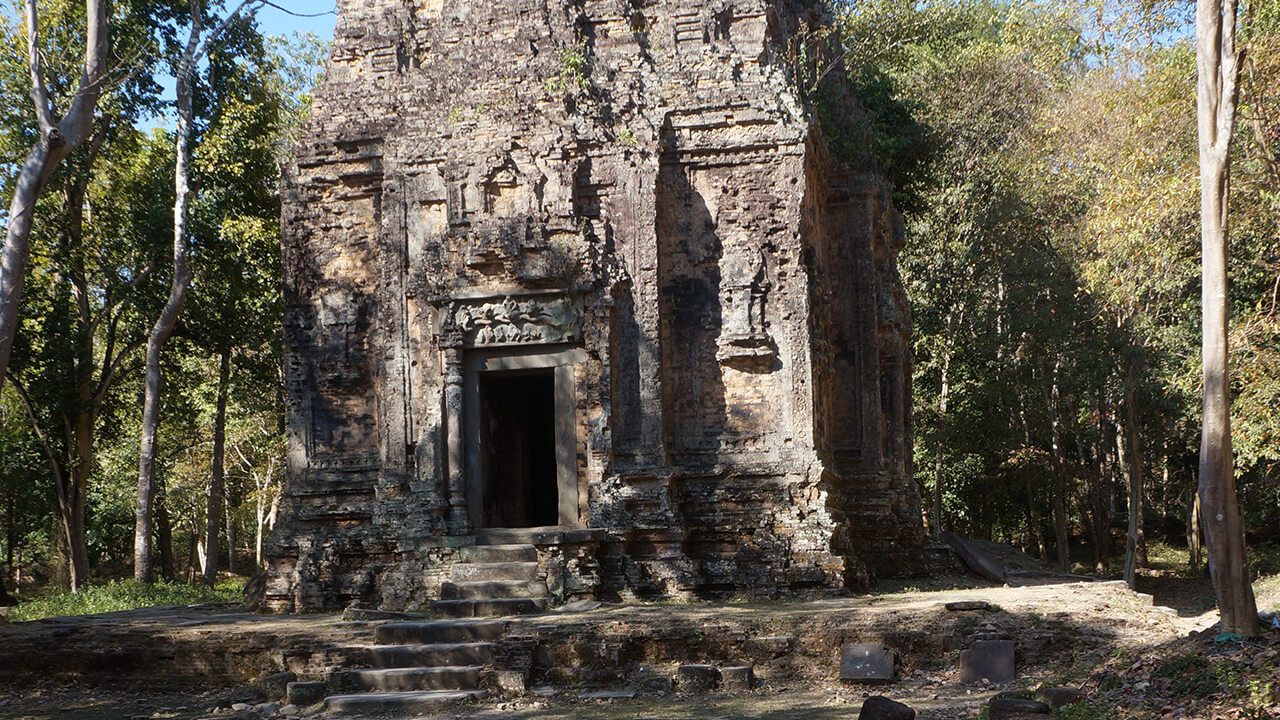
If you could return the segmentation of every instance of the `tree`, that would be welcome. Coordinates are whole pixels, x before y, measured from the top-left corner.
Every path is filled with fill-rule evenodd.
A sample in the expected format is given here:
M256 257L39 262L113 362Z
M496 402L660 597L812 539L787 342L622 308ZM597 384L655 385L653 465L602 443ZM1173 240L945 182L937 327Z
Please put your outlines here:
M189 177L193 118L193 84L196 67L218 36L249 6L248 14L252 14L259 3L244 0L205 38L204 33L205 12L201 0L191 2L191 30L175 74L178 118L175 134L176 162L174 174L175 197L173 211L173 272L169 299L156 321L147 342L145 395L141 435L135 534L135 580L146 583L153 582L152 537L156 432L159 423L160 383L160 353L165 342L174 331L192 275L188 254L187 217L190 190Z
M85 12L87 21L82 69L79 85L63 118L57 119L48 87L39 39L39 18L36 0L25 0L24 4L32 101L34 105L40 134L21 165L14 188L0 268L0 377L7 369L19 320L18 314L29 255L29 241L38 199L53 172L67 156L89 137L98 100L102 92L106 74L107 28L106 0L85 0Z
M1235 125L1241 55L1237 45L1237 0L1198 0L1196 25L1197 69L1197 109L1201 185L1203 418L1199 486L1210 569L1217 598L1224 632L1249 636L1258 634L1258 620L1245 553L1244 536L1237 495L1230 420L1231 390L1228 350L1228 259L1230 171L1230 152Z

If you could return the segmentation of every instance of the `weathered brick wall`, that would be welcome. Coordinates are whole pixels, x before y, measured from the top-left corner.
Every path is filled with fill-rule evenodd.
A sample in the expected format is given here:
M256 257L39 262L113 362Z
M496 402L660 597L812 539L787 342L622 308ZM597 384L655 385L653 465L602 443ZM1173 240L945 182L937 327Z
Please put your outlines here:
M820 5L802 0L607 0L343 0L330 64L294 162L284 180L290 475L270 549L269 607L303 610L357 599L390 607L418 606L433 597L455 546L468 541L451 514L449 428L461 401L448 384L475 358L563 351L574 404L567 463L576 467L579 495L574 524L609 529L598 572L601 591L646 594L737 592L773 594L799 588L857 585L876 572L906 569L918 558L922 540L919 503L910 475L908 310L895 269L901 222L875 178L833 157L793 86L797 41L820 42Z

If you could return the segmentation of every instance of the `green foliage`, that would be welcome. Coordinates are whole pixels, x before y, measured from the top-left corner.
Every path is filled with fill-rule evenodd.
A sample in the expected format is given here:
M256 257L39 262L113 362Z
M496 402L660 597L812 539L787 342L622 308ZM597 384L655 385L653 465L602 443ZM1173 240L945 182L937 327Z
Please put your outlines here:
M592 89L590 78L590 64L588 54L588 48L585 40L581 40L576 45L560 48L557 53L560 64L558 75L546 82L547 91L552 94L589 95Z
M83 588L79 593L54 592L24 601L13 610L7 618L13 622L25 622L43 618L104 613L159 606L182 606L216 602L241 602L243 580L222 580L211 589L204 586L162 581L147 586L130 579L113 581Z
M103 577L125 572L131 559L138 449L141 346L167 294L172 227L173 139L164 129L138 129L165 108L156 79L170 67L185 38L186 4L151 0L122 0L113 4L111 36L118 65L101 102L95 149L82 148L54 175L38 209L23 317L10 369L32 402L32 418L9 383L0 402L0 515L13 532L0 532L1 559L27 583L51 579L42 565L63 553L53 500L55 475L84 500L87 558ZM175 341L161 358L169 378L162 413L161 499L175 542L193 558L209 471L209 438L218 353L234 353L228 448L228 495L238 548L252 547L260 519L278 492L283 466L280 327L281 320L278 174L310 106L310 89L318 77L326 48L313 37L265 38L248 20L233 23L215 46L197 81L190 233L197 276ZM0 112L0 167L11 167L34 138L22 28L6 13L0 15L0 98L9 99ZM82 44L83 3L42 1L42 41L59 103L74 87L76 56Z

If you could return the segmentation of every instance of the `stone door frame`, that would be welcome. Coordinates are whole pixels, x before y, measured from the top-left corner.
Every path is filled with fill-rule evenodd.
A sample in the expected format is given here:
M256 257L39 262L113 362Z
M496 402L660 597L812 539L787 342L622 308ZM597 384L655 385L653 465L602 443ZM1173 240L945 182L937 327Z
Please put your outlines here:
M577 456L577 415L575 366L585 362L586 353L581 347L544 345L494 348L469 348L463 351L463 423L465 439L465 489L467 513L472 528L485 530L483 519L484 468L480 418L481 414L480 377L482 373L550 369L554 371L556 465L557 469L557 499L559 526L573 528L584 527L580 515L579 484Z

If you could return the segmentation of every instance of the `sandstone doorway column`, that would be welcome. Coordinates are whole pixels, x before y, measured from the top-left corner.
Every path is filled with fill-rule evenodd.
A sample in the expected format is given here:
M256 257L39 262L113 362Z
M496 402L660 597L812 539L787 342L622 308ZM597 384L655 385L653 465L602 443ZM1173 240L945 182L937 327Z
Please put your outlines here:
M463 338L461 333L452 332L442 337L445 365L444 401L445 405L448 523L452 535L466 535L471 533L472 529L468 513L468 506L465 490L466 482L464 424Z

